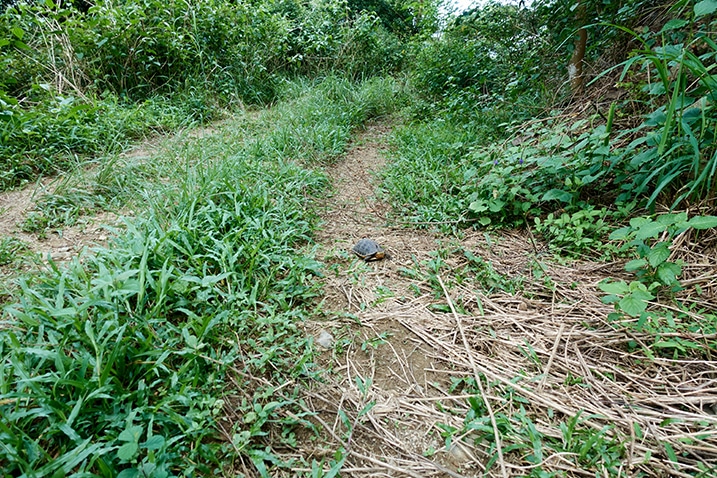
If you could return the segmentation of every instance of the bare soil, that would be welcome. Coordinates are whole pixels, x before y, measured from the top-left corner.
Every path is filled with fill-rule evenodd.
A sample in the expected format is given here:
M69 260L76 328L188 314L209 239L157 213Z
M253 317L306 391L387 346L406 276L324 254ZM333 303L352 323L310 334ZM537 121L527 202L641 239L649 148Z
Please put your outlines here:
M377 174L386 163L383 154L390 125L374 123L358 136L345 158L327 168L336 193L324 203L323 226L318 232L319 256L325 263L324 320L307 323L307 331L326 346L320 361L330 372L307 396L307 410L316 413L315 424L326 431L326 442L305 445L306 460L325 458L341 447L347 454L341 476L524 476L537 466L564 476L597 476L602 462L580 464L576 453L546 454L538 464L525 461L530 448L514 448L488 466L496 433L482 433L482 440L467 426L473 413L490 417L489 427L495 432L498 418L527 414L544 439L562 441L558 424L578 417L580 430L601 435L606 443L625 443L625 459L618 459L621 476L676 476L663 443L670 443L681 458L681 470L695 470L703 463L717 463L717 435L706 431L717 425L713 409L717 404L717 363L710 360L675 360L659 357L649 360L627 343L647 344L654 336L616 327L606 321L613 308L601 302L597 284L605 278L624 275L623 264L579 262L564 266L547 261L546 248L526 232L491 233L471 232L460 238L442 236L426 231L399 227L388 206L376 198ZM514 294L484 291L474 278L457 277L466 260L465 250L485 259L498 274L523 282ZM350 253L352 245L363 236L375 239L391 253L387 260L366 263ZM421 269L442 249L446 266L430 281L409 271ZM480 384L480 394L465 391L467 383ZM709 288L715 285L714 269L701 270L708 273ZM504 447L511 445L511 433L503 431ZM512 437L525 447L525 431Z
M624 444L623 457L618 459L620 476L691 476L700 466L717 467L717 362L708 358L677 360L659 355L648 361L641 350L654 340L654 333L642 333L606 321L612 307L601 302L598 281L623 274L623 264L579 262L564 266L548 261L542 245L525 232L492 233L470 232L459 238L403 227L376 195L377 174L385 165L384 152L391 125L377 122L358 135L345 157L328 168L335 192L323 205L323 225L316 235L319 259L325 261L325 295L319 309L325 318L306 323L307 332L326 345L319 359L328 372L306 395L305 405L317 426L325 431L323 440L307 439L298 450L306 461L334 458L337 449L344 449L342 476L367 477L394 476L526 476L537 467L566 477L596 476L601 463L578 461L578 451L545 454L539 463L525 461L531 449L515 448L488 464L496 438L503 447L525 442L525 431L493 434L501 417L528 416L544 440L563 440L557 425L578 417L580 433L600 433L595 449L613 442ZM20 230L37 197L53 187L46 182L23 190L0 193L0 237L16 237L26 242L32 251L62 262L86 247L106 243L110 234L105 227L118 221L112 213L82 218L77 225L37 236ZM522 281L514 294L484 290L477 279L461 273L467 261L465 250L483 259L500 275ZM711 257L689 255L688 280L701 285L704 292L699 303L703 310L717 310L714 248ZM352 245L363 236L375 239L389 251L390 259L367 263L350 253ZM427 261L434 260L440 250L446 266L427 279ZM679 336L696 341L716 340L715 334L696 331ZM469 425L482 416L489 431L471 430ZM689 250L695 238L683 237L679 246ZM152 144L129 154L151 155ZM675 453L681 463L678 470L668 459Z
M86 248L96 245L105 245L111 234L109 227L117 226L119 219L117 215L109 212L103 212L93 216L82 216L75 225L45 231L41 233L32 233L23 231L23 225L35 207L36 201L45 194L51 194L54 189L52 180L48 179L38 184L34 184L18 190L0 192L0 238L15 238L24 242L29 252L35 254L42 262L50 258L56 262L66 262ZM2 272L6 274L14 272L6 267ZM10 268L17 267L17 263L9 265Z

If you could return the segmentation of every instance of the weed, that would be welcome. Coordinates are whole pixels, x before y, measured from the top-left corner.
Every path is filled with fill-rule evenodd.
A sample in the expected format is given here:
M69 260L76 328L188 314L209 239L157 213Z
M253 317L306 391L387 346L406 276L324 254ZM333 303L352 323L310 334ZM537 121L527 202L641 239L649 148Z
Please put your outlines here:
M639 256L625 264L625 269L635 275L635 279L629 283L623 280L616 281L606 280L600 283L599 288L608 295L602 298L603 302L614 304L616 312L609 318L623 325L653 335L654 341L652 346L659 354L677 357L692 352L709 354L716 345L703 343L673 335L681 333L712 333L711 315L705 315L701 321L695 321L693 315L678 303L678 313L658 307L648 308L659 295L672 295L682 289L678 278L683 270L680 261L670 261L672 239L692 228L698 230L717 227L717 216L695 216L689 219L686 213L662 214L656 217L637 217L630 220L630 225L616 230L611 234L610 239L625 241L623 248L633 250ZM637 321L622 321L624 315L637 318ZM644 350L648 356L654 356L654 351Z
M544 219L534 218L535 229L547 242L552 252L570 256L586 256L609 258L617 253L617 249L604 241L605 237L612 229L608 219L617 215L604 208L598 209L590 205L585 205L585 207L570 214L566 212L559 215L550 212Z
M278 442L266 438L271 428L279 431L284 445L291 446L293 430L302 424L299 407L287 414L297 399L291 390L276 393L276 385L314 376L310 342L296 324L306 315L305 304L318 293L314 278L319 272L319 264L305 249L317 220L311 203L328 185L322 173L305 169L288 159L305 151L308 156L334 153L347 144L344 137L318 144L310 133L279 154L264 155L266 146L297 124L310 124L322 132L336 125L348 130L367 117L349 103L330 99L332 94L355 96L352 85L334 79L306 91L311 107L299 110L309 117L273 116L273 130L259 128L252 142L226 138L204 144L203 154L218 156L186 159L202 148L179 145L168 155L176 159L149 171L168 171L139 180L127 188L145 208L120 231L110 247L20 282L16 302L5 307L7 321L0 340L0 411L5 419L1 435L0 458L10 474L67 474L71 473L168 476L179 473L214 476L240 456L252 463L259 473L268 477L269 469L288 466L275 451ZM69 187L42 204L45 220L69 220L100 199L87 190ZM224 424L222 439L218 439L220 417L240 417ZM111 175L100 170L101 182L107 184Z
M5 266L13 264L20 260L23 254L27 252L28 250L27 244L23 241L14 237L9 236L5 236L0 239L0 266Z
M369 347L375 350L381 345L386 343L388 339L393 335L388 332L381 332L377 337L370 339L365 340L361 345L361 351L368 351Z
M617 29L627 33L643 46L621 65L623 70L620 78L621 82L634 66L656 81L641 82L640 86L652 110L641 126L622 134L629 135L639 134L622 153L612 157L610 169L618 170L618 181L627 180L621 187L623 197L647 196L647 205L653 208L658 198L664 194L671 199L673 208L690 199L710 198L715 191L714 175L717 164L714 147L715 109L709 100L717 91L717 83L711 74L711 62L717 52L717 45L703 29L692 30L693 38L686 38L680 29L690 23L684 19L675 19L666 23L655 39L650 35L643 36L623 26L613 25ZM694 22L709 15L708 10L695 8ZM698 56L692 51L696 44L707 50Z
M539 429L523 404L517 403L512 409L495 413L495 425L500 434L503 456L508 457L513 455L530 465L528 476L538 478L559 475L555 472L547 472L542 466L547 456L557 453L562 453L578 468L584 470L593 470L597 473L616 474L622 463L625 452L625 445L611 434L613 427L608 425L599 430L581 423L594 417L583 417L579 414L566 420L552 424L556 429L557 435L544 433L545 424ZM441 434L446 442L446 447L450 447L453 440L459 437L469 437L476 445L485 450L489 457L486 467L490 469L496 465L498 457L494 436L495 430L487 413L483 401L478 395L467 399L469 408L465 414L462 429L439 423ZM469 380L464 383L476 393L475 382Z

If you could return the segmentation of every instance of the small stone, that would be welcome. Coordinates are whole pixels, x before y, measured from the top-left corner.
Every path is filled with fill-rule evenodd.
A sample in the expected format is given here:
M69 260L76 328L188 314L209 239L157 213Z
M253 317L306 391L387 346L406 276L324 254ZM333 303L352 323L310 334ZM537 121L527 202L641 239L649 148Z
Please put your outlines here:
M334 341L333 337L330 333L325 330L322 330L319 335L316 341L321 347L328 349L332 348Z
M473 457L471 452L466 446L459 442L454 442L449 449L449 453L453 460L458 464L464 464L473 461Z

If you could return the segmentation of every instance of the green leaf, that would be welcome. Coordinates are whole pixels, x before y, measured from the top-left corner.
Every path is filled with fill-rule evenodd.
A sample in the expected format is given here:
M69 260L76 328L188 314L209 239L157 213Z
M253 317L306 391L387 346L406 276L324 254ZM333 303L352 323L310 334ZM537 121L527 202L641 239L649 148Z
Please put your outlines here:
M603 145L603 146L596 148L593 152L593 154L607 156L610 152L610 146L608 145Z
M270 475L266 466L266 461L272 462L276 461L276 457L273 455L262 450L256 449L251 449L247 451L252 462L256 468L259 474L263 478L269 478Z
M117 476L117 478L135 478L140 476L140 472L138 469L134 468L129 468L131 469L126 469L121 471Z
M639 281L632 281L629 285L630 292L647 292L647 286L643 283Z
M500 212L503 208L505 204L505 202L500 200L493 200L495 201L490 201L490 203L489 207L490 211L495 213Z
M138 425L130 426L121 432L118 438L121 441L138 443L141 435L143 431L143 427Z
M612 232L609 237L610 240L623 240L627 239L629 235L633 230L633 228L629 226L627 226L618 229Z
M643 268L647 265L647 261L644 259L634 259L625 264L625 270L631 272Z
M357 416L360 417L367 414L374 407L376 402L374 401L370 401L372 402L367 403L360 411Z
M636 217L632 218L629 222L630 226L636 229L640 228L646 224L653 222L651 218L647 217L641 217Z
M676 454L673 448L667 441L663 441L662 443L665 449L667 455L670 461L676 464L680 463L679 462Z
M600 298L601 302L605 304L613 304L619 301L620 299L621 298L616 295L613 294L607 295Z
M680 343L674 340L660 340L655 343L654 346L656 348L677 349L681 351L686 351L685 347Z
M485 203L485 202L481 200L482 201L475 201L470 203L468 207L470 211L477 213L485 212L488 208Z
M128 462L134 459L138 452L139 448L137 442L129 442L122 445L119 449L117 453L118 458L123 461Z
M709 15L717 11L717 0L703 0L694 5L694 9L695 17L699 18L706 15Z
M143 449L153 450L161 449L163 445L164 447L165 440L162 435L154 435L151 437L141 445Z
M688 21L684 19L671 19L664 25L661 31L662 32L679 29L683 27L688 24Z
M647 258L651 267L656 267L664 262L669 258L671 253L669 249L669 242L660 242L653 247L648 254Z
M651 293L645 290L637 290L630 293L631 297L637 300L646 301L652 300L655 297Z
M687 223L688 226L697 229L707 229L717 227L717 216L693 216Z
M660 233L666 230L668 226L655 222L651 221L640 226L636 234L635 239L639 240L643 240L649 238L655 238Z
M669 262L666 262L659 265L656 272L657 276L664 285L673 285L679 283L677 277L681 274L682 270L680 266L677 264Z
M197 337L193 335L189 332L188 328L184 328L182 331L182 334L188 347L192 349L196 349L198 345L198 341Z
M631 294L626 296L622 299L619 302L620 309L626 313L631 316L636 317L646 310L647 304L644 300L636 299L633 294Z
M632 158L630 162L630 166L637 168L646 163L653 160L657 157L657 152L656 148L651 148L641 152L637 154Z
M542 201L558 200L562 202L568 203L572 200L573 196L572 194L563 190L559 189L552 189L543 194Z
M13 27L11 30L12 34L19 39L22 40L23 36L24 36L24 32L21 28L17 27Z
M329 471L324 475L324 478L333 478L337 476L340 476L339 473L344 464L346 457L346 452L342 449L338 449L335 455L336 461Z
M598 286L602 291L611 294L623 295L629 292L629 288L626 283L622 281L616 282L601 282Z

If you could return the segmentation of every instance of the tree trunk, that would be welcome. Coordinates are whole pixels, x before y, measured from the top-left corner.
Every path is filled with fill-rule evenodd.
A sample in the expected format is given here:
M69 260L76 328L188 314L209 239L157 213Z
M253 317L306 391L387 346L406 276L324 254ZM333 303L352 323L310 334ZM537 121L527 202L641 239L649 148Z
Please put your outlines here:
M573 96L577 96L582 95L584 88L583 63L586 49L587 39L587 30L585 29L586 15L584 0L581 0L576 10L576 24L579 26L578 35L576 39L574 51L569 63L568 68L569 78L571 89Z

